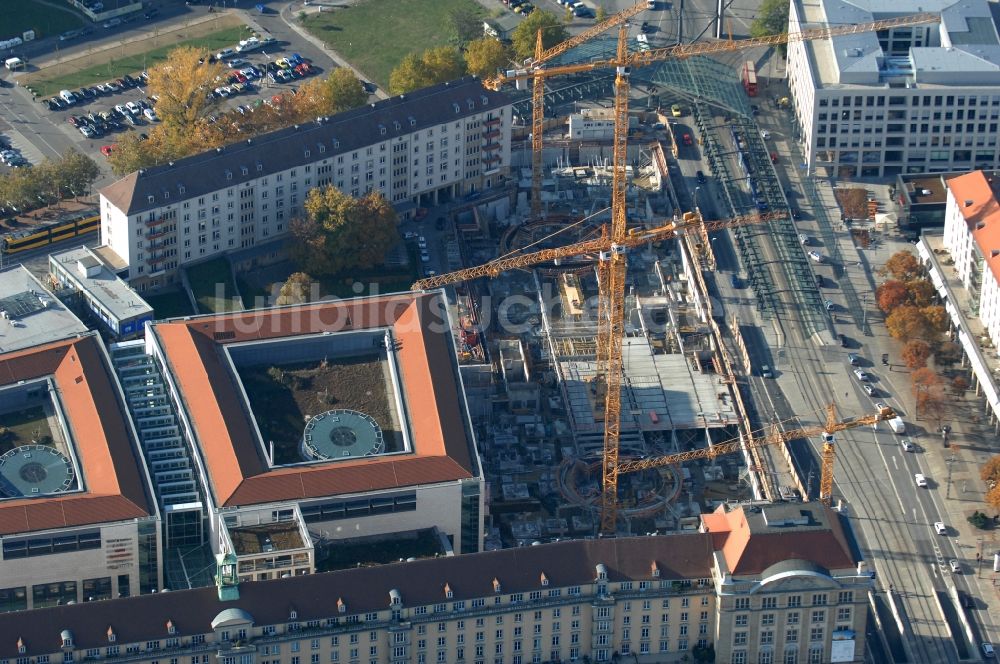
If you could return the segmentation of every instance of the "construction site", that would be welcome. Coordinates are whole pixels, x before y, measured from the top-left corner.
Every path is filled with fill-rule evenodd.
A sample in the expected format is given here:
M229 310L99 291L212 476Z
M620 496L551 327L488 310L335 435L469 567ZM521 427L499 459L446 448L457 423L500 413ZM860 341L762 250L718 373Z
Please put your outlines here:
M654 63L684 60L691 70L713 66L687 58L787 41L788 35L733 42L698 43L629 53L626 26L633 8L547 51L539 44L531 64L484 82L489 89L512 83L532 93L515 112L526 120L512 138L521 144L509 190L454 211L455 234L446 251L451 272L418 280L416 288L454 286L454 316L462 374L488 480L486 549L574 537L695 530L700 515L725 502L753 499L796 500L813 497L793 463L789 443L815 437L822 443L822 475L818 499L831 503L834 432L889 417L889 411L840 423L831 407L822 426L789 430L747 405L746 377L753 371L737 315L716 309L703 275L716 266L709 233L731 229L736 233L756 224L770 229L790 222L787 206L773 209L749 182L750 196L729 196L731 218L706 222L683 183L677 161L681 151L699 151L677 105L630 89L630 78ZM579 96L571 111L560 115L549 77L572 76L605 68L611 81L583 83L566 94ZM719 76L714 93L694 98L696 105L739 111L745 102L719 103L719 99L742 97L737 78ZM591 48L587 63L565 64L559 58L571 49ZM826 38L830 28L792 34L791 40ZM882 27L861 25L834 28L843 33ZM618 41L594 37L617 26ZM691 101L690 91L675 87L680 101Z

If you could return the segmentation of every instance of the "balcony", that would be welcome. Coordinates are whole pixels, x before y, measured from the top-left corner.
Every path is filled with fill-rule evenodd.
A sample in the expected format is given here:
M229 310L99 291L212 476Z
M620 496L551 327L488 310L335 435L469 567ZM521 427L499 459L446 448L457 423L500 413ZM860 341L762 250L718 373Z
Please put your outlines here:
M484 126L488 128L500 126L502 122L502 118L496 117L498 118L493 118L489 119L484 122Z
M484 133L482 136L483 139L487 140L499 138L503 134L499 129L495 129Z
M147 227L151 228L171 220L163 216L162 216L151 219L144 222Z
M500 162L502 159L500 155L497 155L489 155L482 158L482 162L487 165Z

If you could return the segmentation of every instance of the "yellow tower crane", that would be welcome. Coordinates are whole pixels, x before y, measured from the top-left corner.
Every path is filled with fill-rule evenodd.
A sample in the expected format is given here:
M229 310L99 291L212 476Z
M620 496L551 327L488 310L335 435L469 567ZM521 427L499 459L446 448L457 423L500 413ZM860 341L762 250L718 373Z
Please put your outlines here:
M704 448L665 456L645 459L621 461L617 467L618 474L642 471L677 464L696 459L713 459L719 456L737 452L744 448L748 449L780 444L799 438L805 438L818 435L822 437L820 500L827 505L831 503L835 454L834 437L837 432L861 426L870 425L880 421L890 419L896 415L890 408L882 408L876 413L838 422L836 418L835 406L831 403L827 408L827 417L824 425L805 427L781 431L776 424L769 435L752 436L747 440L737 438Z
M547 50L542 50L542 32L537 32L536 55L521 68L486 78L483 83L488 89L497 90L506 83L532 79L532 176L531 208L536 217L541 211L541 190L543 162L544 102L544 80L553 76L626 66L642 66L666 60L744 50L757 47L824 39L832 37L940 22L939 15L924 13L858 24L806 29L799 32L739 40L725 40L684 44L632 53L625 59L620 51L613 60L605 59L571 65L543 67L545 63L615 26L621 27L627 20L646 8L645 2L640 2L585 31Z
M669 59L742 50L749 48L820 39L843 35L940 22L939 15L920 14L868 23L809 29L798 32L736 41L698 42L629 54L627 46L627 23L620 23L616 58L545 68L529 63L526 68L502 74L484 81L486 88L497 89L506 82L612 68L616 71L615 84L613 167L610 235L603 236L603 249L576 247L586 251L597 250L599 255L598 278L600 292L598 312L597 358L599 376L603 378L605 397L605 429L602 465L601 533L615 532L618 509L617 483L618 479L622 367L621 347L624 322L624 301L627 251L632 234L628 232L626 219L625 178L629 77L631 68ZM538 199L541 191L533 191L533 201ZM532 184L540 184L540 179L536 177Z
M559 43L548 49L543 49L543 38L541 28L537 33L535 56L526 65L537 71L541 71L540 66L616 26L620 25L647 8L645 0L641 1L582 32ZM533 76L532 87L532 187L531 209L533 215L538 216L541 211L540 190L541 192L543 165L544 103L544 75Z

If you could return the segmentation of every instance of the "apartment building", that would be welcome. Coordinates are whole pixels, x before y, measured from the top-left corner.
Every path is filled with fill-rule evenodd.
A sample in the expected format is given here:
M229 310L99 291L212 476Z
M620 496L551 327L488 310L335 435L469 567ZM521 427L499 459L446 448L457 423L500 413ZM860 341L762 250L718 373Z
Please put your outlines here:
M993 187L1000 184L979 170L948 180L945 215L944 244L954 261L954 272L972 298L972 313L976 314L994 343L1000 343L1000 207Z
M405 219L419 208L502 186L510 165L511 100L504 93L485 90L476 77L468 77L380 101L337 115L290 127L160 166L136 171L101 191L102 240L128 265L127 281L140 292L176 282L178 268L224 254L244 251L288 237L290 221L301 214L306 193L314 187L332 185L354 197L379 190Z
M240 583L231 560L221 559L217 587L0 615L0 664L40 664L107 660L147 664L259 664L418 663L520 664L563 661L609 661L621 655L642 662L689 662L694 649L715 649L717 663L864 662L865 600L872 579L847 567L834 571L823 564L860 566L851 555L836 513L819 504L724 507L704 519L701 533L571 541L507 550L438 558L260 582ZM782 631L770 641L771 621Z
M822 0L813 4L795 0L790 5L789 32L831 25L850 25L923 12L940 14L940 23L789 44L787 74L800 141L809 169L824 168L833 177L879 177L898 174L993 168L998 165L997 143L1000 120L1000 38L987 0L906 0L901 4L875 0Z

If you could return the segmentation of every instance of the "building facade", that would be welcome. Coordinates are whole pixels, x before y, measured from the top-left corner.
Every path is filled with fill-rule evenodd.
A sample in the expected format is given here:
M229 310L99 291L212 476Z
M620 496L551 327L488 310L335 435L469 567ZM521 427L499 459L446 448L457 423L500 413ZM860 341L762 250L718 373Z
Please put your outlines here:
M704 524L706 532L650 537L569 541L509 550L439 558L261 582L238 583L231 559L221 558L217 587L0 615L0 664L43 664L55 662L111 660L139 664L262 664L417 663L521 664L563 661L607 661L626 656L640 662L689 662L694 650L715 650L717 662L863 662L863 642L851 644L853 651L832 645L848 623L864 634L863 600L871 579L866 575L832 571L815 562L782 563L777 558L805 537L808 549L843 549L835 533L839 525L813 523L817 530L784 534L781 546L770 540L752 556L755 564L769 563L767 576L742 576L735 587L720 564L718 524ZM767 625L771 614L778 625L793 624L802 637L794 649L788 647L793 631L784 630L772 649L763 631L738 629L744 622ZM819 505L803 506L818 519L838 517ZM743 508L725 511L739 519Z
M127 281L141 292L175 283L179 267L272 242L288 236L291 220L302 214L304 199L311 188L329 185L355 197L377 190L405 217L424 207L504 185L510 165L511 102L504 93L485 90L477 78L468 77L381 101L334 116L291 127L167 164L137 171L101 191L102 241L128 264Z
M890 4L875 1L823 0L817 3L791 2L789 32L829 25L849 25L922 12L940 14L941 23L792 43L788 47L788 78L800 142L810 169L824 168L834 177L879 177L899 174L994 168L998 165L998 126L1000 122L1000 38L987 1L939 0Z

